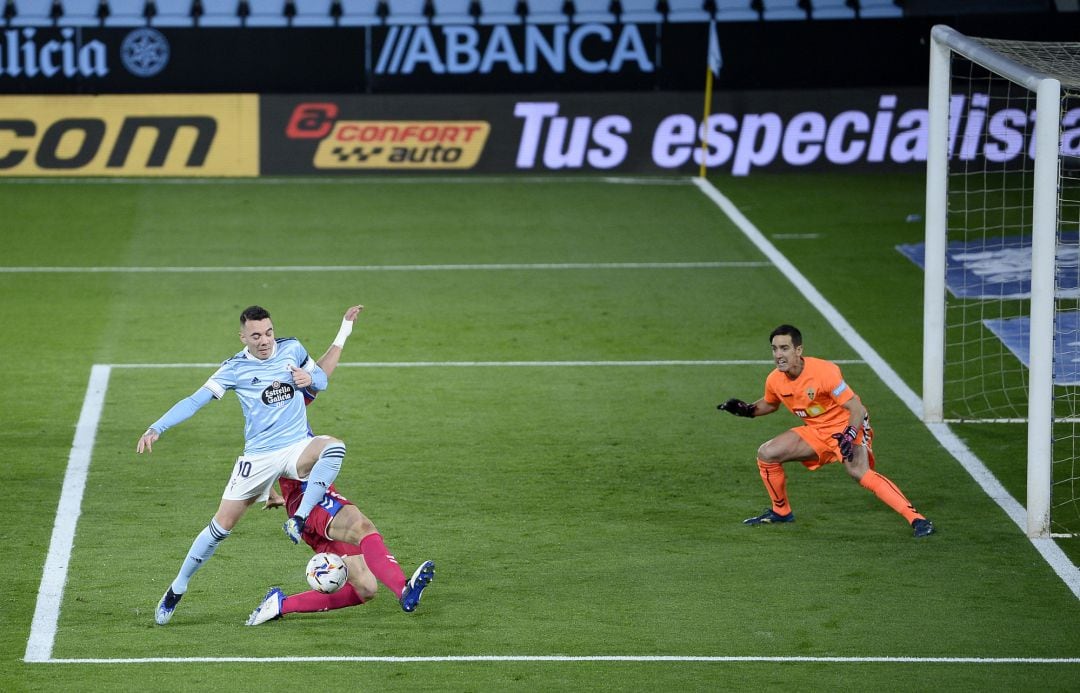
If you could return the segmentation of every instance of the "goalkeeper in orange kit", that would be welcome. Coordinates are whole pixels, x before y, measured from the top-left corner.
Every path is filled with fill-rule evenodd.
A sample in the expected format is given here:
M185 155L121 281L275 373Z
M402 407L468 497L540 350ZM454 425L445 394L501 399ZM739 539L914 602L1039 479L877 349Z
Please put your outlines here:
M830 361L803 356L802 335L798 329L790 325L781 325L770 334L770 341L776 369L767 376L764 396L752 404L732 398L717 407L734 415L752 418L773 413L782 405L805 422L763 443L757 452L757 467L773 504L762 514L745 520L744 524L753 525L791 522L795 519L788 500L783 462L798 461L813 471L825 464L840 461L851 476L904 518L911 526L915 537L926 537L935 531L933 523L917 511L898 488L887 478L874 470L875 463L871 447L873 433L866 408L844 380L838 366Z

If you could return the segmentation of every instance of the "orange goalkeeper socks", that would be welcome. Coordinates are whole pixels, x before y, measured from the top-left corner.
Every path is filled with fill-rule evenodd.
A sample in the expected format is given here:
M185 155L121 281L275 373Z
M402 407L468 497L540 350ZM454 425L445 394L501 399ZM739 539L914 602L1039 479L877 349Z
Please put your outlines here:
M909 524L916 519L923 518L898 488L886 477L870 469L859 481L860 485L874 493L882 501L895 511L903 516Z
M773 511L781 515L787 515L792 512L788 502L786 490L786 474L781 463L767 462L758 459L757 464L760 474L771 500Z

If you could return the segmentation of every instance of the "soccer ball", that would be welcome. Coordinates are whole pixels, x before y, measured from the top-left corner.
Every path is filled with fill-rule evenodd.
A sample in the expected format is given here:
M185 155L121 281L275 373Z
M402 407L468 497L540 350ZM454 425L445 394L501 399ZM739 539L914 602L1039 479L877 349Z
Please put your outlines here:
M315 590L325 593L332 593L344 586L348 577L348 569L342 558L338 554L328 553L317 553L309 561L306 568L306 577L309 584Z

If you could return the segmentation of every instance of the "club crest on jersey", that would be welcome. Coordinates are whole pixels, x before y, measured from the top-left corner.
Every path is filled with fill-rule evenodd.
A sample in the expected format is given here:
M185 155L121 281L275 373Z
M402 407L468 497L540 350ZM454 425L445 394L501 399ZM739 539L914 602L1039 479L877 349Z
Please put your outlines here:
M807 398L811 401L815 399L816 392L815 388L808 388L806 392Z
M292 384L275 381L261 393L261 400L268 405L274 405L290 401L295 396L295 390Z

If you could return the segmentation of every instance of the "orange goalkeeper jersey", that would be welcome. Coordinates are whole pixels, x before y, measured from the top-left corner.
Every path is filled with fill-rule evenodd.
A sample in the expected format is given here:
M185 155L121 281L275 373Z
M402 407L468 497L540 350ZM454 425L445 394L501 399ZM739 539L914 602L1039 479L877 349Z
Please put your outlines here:
M766 379L764 398L770 404L781 404L812 427L844 429L850 419L850 413L842 406L856 395L845 382L838 366L829 361L812 357L803 357L804 365L801 374L794 381L778 370L773 370Z

